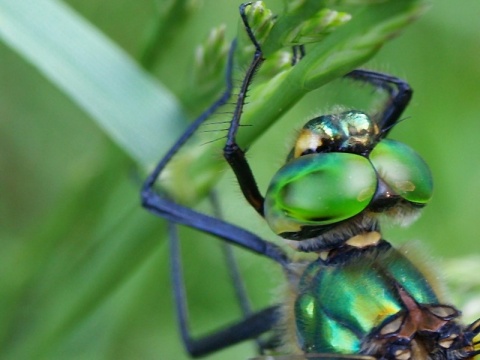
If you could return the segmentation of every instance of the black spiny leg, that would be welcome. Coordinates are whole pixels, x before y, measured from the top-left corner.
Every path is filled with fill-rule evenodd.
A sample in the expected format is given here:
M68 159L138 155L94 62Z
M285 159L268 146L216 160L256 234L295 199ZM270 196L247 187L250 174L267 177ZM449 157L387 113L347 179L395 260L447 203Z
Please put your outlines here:
M235 41L230 50L227 66L226 81L226 89L220 98L209 108L204 112L192 123L161 160L146 180L141 191L141 198L142 206L150 212L169 221L188 226L220 238L228 242L244 248L248 250L269 258L284 266L288 263L287 257L283 251L275 245L262 239L256 235L248 231L220 219L201 213L177 203L156 192L154 188L155 183L166 166L172 158L186 142L195 132L219 107L223 105L230 99L232 91L232 79L233 55L235 48Z
M246 199L253 208L263 217L263 207L264 199L259 190L252 171L245 156L245 152L238 145L236 141L236 135L240 124L240 120L243 110L248 89L256 72L260 67L264 60L262 51L260 45L256 39L246 17L245 8L252 3L245 3L240 6L240 13L246 32L255 48L254 55L243 81L239 92L234 112L227 137L227 141L224 150L224 156L230 165L235 174L243 194ZM305 50L303 44L292 48L293 53L292 62L294 66L305 54Z
M221 246L229 276L234 288L236 298L244 319L248 318L253 313L250 301L240 271L237 260L234 254L234 250L232 245L225 242L221 242ZM210 201L212 205L214 214L218 218L223 218L221 209L216 192L211 192L210 197ZM256 340L257 350L258 354L263 354L263 344L258 339Z
M188 323L188 317L187 300L183 277L178 236L177 235L176 226L173 222L169 222L171 272L174 291L174 298L179 326L182 338L186 348L192 357L199 357L249 339L255 339L273 328L278 321L279 315L279 311L278 306L272 306L257 312L250 314L240 321L213 333L196 339L191 336Z
M246 159L244 151L240 148L236 142L236 134L239 127L241 117L248 89L252 81L254 75L259 68L263 61L263 55L260 47L248 23L245 12L245 8L251 4L246 2L240 6L240 14L248 35L255 48L255 53L245 76L241 86L233 116L227 136L227 141L224 150L224 156L230 165L235 174L243 194L252 207L263 217L263 208L264 198L260 193L252 171Z
M408 105L412 96L413 91L407 82L399 78L378 72L360 69L356 69L346 75L347 77L369 83L374 86L385 90L389 95L389 100L386 105L381 114L381 118L377 120L382 134L382 138L385 137L392 128L399 120L400 116Z

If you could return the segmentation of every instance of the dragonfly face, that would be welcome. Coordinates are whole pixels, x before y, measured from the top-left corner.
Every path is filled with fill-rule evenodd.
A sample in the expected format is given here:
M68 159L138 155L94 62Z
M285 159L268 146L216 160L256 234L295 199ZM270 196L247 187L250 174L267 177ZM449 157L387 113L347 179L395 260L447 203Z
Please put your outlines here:
M310 121L305 125L298 138L285 166L280 169L274 177L267 191L265 202L265 219L275 233L285 238L295 240L304 240L318 237L317 249L332 247L331 243L323 244L321 235L330 230L336 231L354 217L362 213L360 228L353 231L359 233L375 228L375 218L378 213L394 215L415 213L429 201L432 195L433 183L429 168L419 155L406 145L392 140L384 139L377 123L366 114L356 111L350 111L339 114L320 117Z

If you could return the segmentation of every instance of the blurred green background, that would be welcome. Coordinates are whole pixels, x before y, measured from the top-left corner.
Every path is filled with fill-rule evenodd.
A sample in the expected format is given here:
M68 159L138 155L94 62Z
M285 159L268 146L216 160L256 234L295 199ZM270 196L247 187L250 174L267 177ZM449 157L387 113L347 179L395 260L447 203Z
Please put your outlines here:
M164 236L164 223L142 210L139 205L140 175L133 161L86 115L64 94L21 57L0 42L0 247L0 310L0 357L19 359L32 346L45 347L45 359L187 359L177 334L168 275L168 256ZM391 73L407 79L415 90L413 102L405 114L408 119L393 129L391 137L406 142L418 151L430 165L435 179L435 195L420 220L406 229L386 225L386 238L397 244L416 239L426 251L425 259L446 272L453 259L464 259L454 270L467 263L465 259L480 254L476 223L480 212L479 168L480 140L480 65L480 3L469 1L468 5L447 0L432 1L430 10L399 37L387 44L367 67ZM204 333L239 317L218 248L214 241L202 241L198 233L182 229L192 326L195 333ZM182 30L176 28L174 40L153 73L179 97L188 88L190 67L196 45L206 37L212 27L225 22L230 39L236 32L238 1L205 0ZM366 90L346 82L330 85L311 94L292 110L251 149L249 156L262 190L286 154L292 135L289 129L298 129L306 119L338 104L355 104L355 94ZM135 58L139 57L149 33L155 24L155 12L166 2L147 0L70 0L66 2ZM283 275L268 262L240 251L239 257L255 306L266 305L276 294ZM272 238L264 224L245 203L230 173L226 172L219 188L227 218ZM473 296L464 280L454 280L454 303L460 305L470 301L469 317L480 313L480 306L471 305ZM208 357L212 359L244 359L253 354L252 344L244 344ZM108 281L109 269L120 263L126 276ZM100 277L106 277L106 286L96 289L88 285ZM465 277L476 277L478 294L478 260L476 272L466 267Z

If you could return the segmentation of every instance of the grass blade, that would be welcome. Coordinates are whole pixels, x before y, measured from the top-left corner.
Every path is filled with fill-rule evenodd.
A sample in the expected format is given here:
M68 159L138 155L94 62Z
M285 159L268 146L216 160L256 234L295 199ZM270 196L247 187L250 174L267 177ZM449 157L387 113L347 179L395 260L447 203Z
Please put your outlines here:
M63 91L101 126L135 161L147 167L158 160L159 155L167 149L183 128L185 121L180 105L172 94L157 82L121 49L95 28L62 3L55 0L0 0L0 37Z

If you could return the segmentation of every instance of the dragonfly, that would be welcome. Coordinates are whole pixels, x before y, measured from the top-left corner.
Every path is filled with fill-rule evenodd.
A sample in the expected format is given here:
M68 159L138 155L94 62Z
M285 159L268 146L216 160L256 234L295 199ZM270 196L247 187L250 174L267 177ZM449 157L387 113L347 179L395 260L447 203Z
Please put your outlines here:
M175 155L213 113L228 102L232 95L232 82L234 41L229 52L226 79L226 90L218 100L192 123L161 160L146 180L141 191L142 205L150 212L167 220L170 241L172 279L180 332L187 351L193 357L202 356L246 340L256 340L263 359L289 359L450 360L473 359L480 354L480 318L467 326L459 322L461 312L451 305L443 303L438 292L429 280L432 276L408 257L405 251L396 248L383 238L379 222L381 217L403 222L409 218L414 219L431 198L433 189L432 175L425 161L407 145L386 137L399 121L412 96L412 90L408 83L399 78L374 71L358 69L344 75L349 79L369 85L386 93L387 99L381 110L372 115L358 110L348 110L316 117L308 121L300 131L284 164L273 177L265 194L261 194L245 153L236 140L247 93L255 74L264 61L262 49L248 22L246 11L251 2L240 6L240 14L247 34L256 51L241 84L223 151L224 156L234 173L241 191L249 205L263 218L274 233L288 242L296 251L298 256L292 256L281 247L258 236L253 232L175 202L155 187L159 177ZM239 321L208 335L195 338L190 334L177 230L179 224L207 233L273 261L283 269L287 285L285 301L254 312L247 311ZM300 62L304 49L299 45L294 51Z

